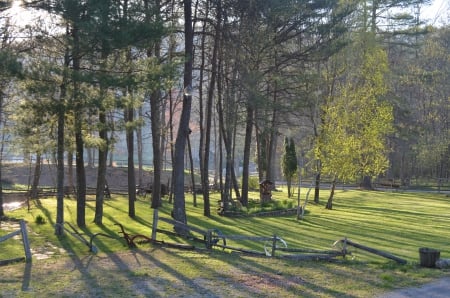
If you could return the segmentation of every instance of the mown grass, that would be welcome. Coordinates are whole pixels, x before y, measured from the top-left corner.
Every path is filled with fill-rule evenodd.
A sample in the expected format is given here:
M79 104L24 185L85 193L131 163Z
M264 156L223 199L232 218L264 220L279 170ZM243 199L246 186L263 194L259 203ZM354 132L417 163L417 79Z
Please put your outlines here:
M3 296L47 296L51 295L76 296L83 292L93 296L122 296L131 293L135 296L234 297L300 296L309 297L369 297L390 289L425 282L448 273L442 270L421 268L419 264L419 247L429 247L441 250L441 258L450 258L450 211L448 207L450 198L443 194L429 193L375 192L352 190L337 190L333 210L326 210L324 206L328 192L323 190L320 204L307 204L305 219L298 222L294 216L272 217L221 217L215 213L217 197L212 198L212 217L203 217L203 206L201 198L197 198L198 206L193 208L192 200L188 195L186 205L189 224L206 230L214 228L227 235L278 236L284 239L289 247L329 250L334 242L345 237L355 242L387 252L408 260L408 265L399 265L387 259L359 250L354 250L351 258L334 262L294 261L281 258L255 258L216 249L212 252L194 252L172 249L163 249L147 244L139 245L139 250L132 250L134 258L152 265L135 267L113 257L111 253L130 251L123 240L119 240L118 223L123 224L129 234L151 235L153 212L147 200L137 200L136 205L136 216L133 220L127 216L128 201L125 197L113 195L113 199L105 201L103 226L92 224L95 202L88 201L86 212L87 227L79 230L88 240L90 235L101 232L116 239L99 236L93 241L99 251L94 260L112 259L118 267L106 271L90 269L88 265L94 256L83 243L68 233L60 239L54 235L56 202L54 198L42 199L33 203L30 212L26 208L7 213L10 218L24 218L28 223L31 247L36 251L41 249L54 256L46 261L34 260L30 276L32 290L24 291L23 264L9 265L5 271L12 274L0 279ZM14 258L24 256L19 238L1 243L0 259ZM74 199L65 199L65 220L76 227L76 207ZM248 241L228 241L229 245L263 252L263 242ZM288 205L296 205L296 198L288 199L285 192L273 192L274 199ZM159 233L157 238L166 242L190 242L182 238ZM159 212L161 216L169 218L172 206L165 201ZM77 265L66 275L63 264L67 259ZM160 221L158 228L171 231L173 227ZM227 288L226 292L212 294L211 288ZM46 224L35 223L37 217L44 217ZM136 290L136 283L145 284L145 290ZM52 268L43 275L38 273L46 268ZM258 193L252 193L251 198L257 199ZM9 232L0 229L0 236ZM192 243L200 248L204 246L199 243ZM266 285L265 290L258 289L262 285ZM152 287L147 283L153 280Z

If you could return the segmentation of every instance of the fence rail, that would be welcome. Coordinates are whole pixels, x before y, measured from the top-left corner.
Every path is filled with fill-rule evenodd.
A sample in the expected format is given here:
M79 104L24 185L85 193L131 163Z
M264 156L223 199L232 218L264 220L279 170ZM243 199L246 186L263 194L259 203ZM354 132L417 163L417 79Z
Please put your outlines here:
M12 259L4 260L0 260L0 265L3 265L8 264L12 262L20 261L24 259L29 264L32 260L32 256L28 238L28 235L26 225L24 220L20 220L20 229L8 234L1 237L0 238L0 243L20 234L21 234L25 255L25 257L23 257Z

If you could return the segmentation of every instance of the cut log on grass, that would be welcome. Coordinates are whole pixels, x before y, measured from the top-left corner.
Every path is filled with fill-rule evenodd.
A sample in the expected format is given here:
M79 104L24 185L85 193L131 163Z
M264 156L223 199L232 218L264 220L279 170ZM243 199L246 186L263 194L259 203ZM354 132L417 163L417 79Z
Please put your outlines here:
M324 254L306 254L286 255L282 255L281 257L283 258L297 260L301 261L312 260L330 260L343 255L339 252L335 252L331 254L326 253Z
M172 248L175 248L187 250L195 250L196 248L195 246L187 244L177 243L166 242L161 240L151 240L151 243L160 245Z
M236 247L227 245L215 244L215 246L223 249L227 249L235 251L237 251L253 255L265 256L267 255L263 252L256 251L247 249L241 248Z
M369 247L353 242L352 241L345 238L340 240L336 241L334 245L338 243L343 243L345 248L345 245L349 245L354 247L380 256L386 258L393 260L400 264L405 264L408 262L407 261L403 259L386 252L382 251Z

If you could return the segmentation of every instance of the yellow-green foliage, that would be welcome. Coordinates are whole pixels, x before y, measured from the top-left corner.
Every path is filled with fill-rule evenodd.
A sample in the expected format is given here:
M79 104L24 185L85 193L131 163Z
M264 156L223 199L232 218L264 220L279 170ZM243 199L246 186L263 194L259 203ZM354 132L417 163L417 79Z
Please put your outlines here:
M342 180L347 180L365 176L377 176L388 168L388 150L386 138L393 130L393 108L383 98L387 91L387 87L384 77L387 71L387 57L384 50L376 48L366 50L362 58L362 66L354 70L354 74L350 75L338 88L338 94L330 99L324 107L324 123L321 138L316 151L323 165L323 173L334 176Z
M258 177L254 176L250 176L248 182L249 189L253 191L258 191L259 189L259 182Z

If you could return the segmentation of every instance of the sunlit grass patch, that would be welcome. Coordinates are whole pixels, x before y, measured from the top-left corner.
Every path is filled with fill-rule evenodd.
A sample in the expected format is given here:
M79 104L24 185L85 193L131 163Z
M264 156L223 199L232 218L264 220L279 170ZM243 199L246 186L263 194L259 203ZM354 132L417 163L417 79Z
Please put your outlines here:
M197 196L197 207L193 206L192 196L186 195L187 224L204 230L215 229L226 235L239 235L271 237L275 235L285 240L289 248L301 248L323 250L330 250L335 241L346 237L355 242L387 252L407 260L408 265L402 265L359 249L352 249L352 255L329 262L302 261L279 258L252 257L226 249L205 250L204 244L176 236L158 232L157 239L166 242L192 244L202 251L188 251L173 249L164 249L151 244L138 243L138 249L128 249L117 224L122 224L127 232L133 235L141 234L150 237L152 232L153 214L149 199L136 200L136 218L128 217L128 198L117 194L104 202L103 225L93 224L95 203L92 199L87 202L85 228L76 227L76 200L64 199L64 217L86 240L98 233L109 235L95 237L93 243L98 249L98 254L91 253L86 245L72 234L69 226L63 237L54 236L54 227L56 214L56 199L50 198L32 202L30 211L24 208L8 213L10 217L27 220L32 250L43 247L45 251L53 251L51 258L36 266L42 267L44 263L53 270L38 269L44 273L33 277L45 283L58 277L61 281L42 288L37 283L33 284L34 292L58 295L63 287L67 296L81 295L88 290L91 295L104 296L133 294L142 296L165 292L167 296L209 294L214 286L236 285L229 297L235 297L239 293L257 296L261 293L272 293L284 296L308 295L330 297L348 295L354 297L370 297L383 290L412 285L430 280L446 273L435 269L421 268L419 263L419 247L431 247L441 251L441 257L450 258L450 250L448 246L450 215L447 206L450 199L442 194L422 193L376 192L340 189L336 193L333 211L324 208L329 191L321 191L320 203L315 204L311 198L306 207L307 211L303 220L297 220L295 215L268 217L247 216L233 217L220 216L217 212L218 193L211 196L211 217L204 217L202 197ZM228 245L263 252L265 243L251 240L229 240ZM18 246L12 250L1 244L0 258L9 258L24 255L20 240L14 240L13 244ZM288 198L284 191L274 192L274 200L284 206L297 203L297 198ZM160 217L171 218L172 205L165 198L159 212ZM88 269L88 264L101 263L105 260L113 261L113 267L108 270ZM158 229L173 232L173 226L159 220ZM130 257L125 261L113 254L131 251ZM8 283L4 288L4 293L17 294ZM145 261L152 265L134 267L130 265ZM57 260L70 260L68 269ZM38 224L35 219L41 215L46 222ZM305 198L306 190L302 190L301 204ZM259 192L249 194L253 198L258 198ZM6 232L0 229L0 237ZM183 292L183 287L189 288Z

